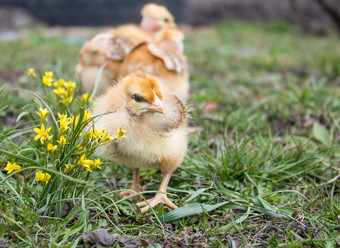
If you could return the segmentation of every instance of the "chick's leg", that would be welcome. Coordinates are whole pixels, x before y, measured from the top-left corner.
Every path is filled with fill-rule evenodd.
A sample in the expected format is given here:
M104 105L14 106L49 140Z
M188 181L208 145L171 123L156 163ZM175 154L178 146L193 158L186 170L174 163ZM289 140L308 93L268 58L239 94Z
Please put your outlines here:
M145 190L145 187L142 187L139 182L139 169L134 169L133 172L133 180L132 184L130 188L130 190L134 191L138 193ZM131 195L134 194L133 192L129 191L124 191L120 193L120 196L123 197L123 198ZM140 200L142 199L140 195L135 195L137 196L133 196L132 199Z
M137 206L141 207L142 206L146 206L141 209L141 213L145 213L150 207L152 208L156 206L160 203L162 203L174 209L179 208L169 200L166 194L168 184L172 174L172 172L163 172L163 178L159 188L158 191L163 192L165 193L157 193L156 194L153 198L146 201L137 203Z

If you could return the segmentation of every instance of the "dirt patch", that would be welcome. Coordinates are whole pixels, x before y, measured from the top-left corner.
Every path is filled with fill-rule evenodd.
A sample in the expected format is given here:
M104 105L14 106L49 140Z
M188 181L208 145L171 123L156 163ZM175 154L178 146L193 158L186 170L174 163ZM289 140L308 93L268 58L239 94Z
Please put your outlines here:
M278 220L274 220L273 217L265 215L259 215L258 217L249 219L249 225L244 229L239 230L243 235L249 245L254 244L261 244L256 247L266 247L269 245L275 245L278 240L282 241L284 243L289 243L292 237L288 237L288 233L293 234L293 239L297 241L297 235L304 239L313 238L319 238L318 233L320 230L313 227L307 222L303 221L304 226L298 223ZM164 227L164 232L168 234L162 238L160 237L150 242L150 244L157 243L161 244L164 247L174 247L175 243L179 247L210 247L218 239L226 246L230 246L232 241L236 243L237 247L244 245L244 241L240 234L237 230L230 229L224 232L220 231L218 235L214 235L213 229L200 232L188 228L183 231L175 233L172 230L172 225L167 223Z
M23 72L17 70L9 69L7 70L0 68L0 82L2 81L6 83L9 83L15 88L20 86L19 79L23 74Z
M18 125L17 121L16 123L16 118L17 118L14 113L11 109L7 109L3 115L4 116L0 116L0 126L3 126L7 128L10 128L16 125Z
M247 239L249 244L260 243L262 248L271 245L275 246L276 242L272 243L274 241L280 240L284 243L289 243L291 239L287 234L289 233L293 234L294 237L299 236L304 239L313 238L319 238L318 234L319 230L311 226L311 224L305 221L301 222L305 225L302 225L296 222L290 222L278 220L274 221L274 217L264 216L253 219L252 220L251 226L254 227L246 231L241 231ZM297 238L292 238L295 240ZM243 242L238 245L240 245L244 242ZM276 238L272 237L276 236Z
M282 136L287 135L286 134L289 129L289 132L293 134L306 135L310 134L314 124L315 123L317 122L322 124L328 131L332 125L326 121L322 115L317 115L311 113L311 112L306 114L307 115L303 117L298 115L292 115L290 116L286 119L279 115L269 119L271 129L273 133L279 136Z

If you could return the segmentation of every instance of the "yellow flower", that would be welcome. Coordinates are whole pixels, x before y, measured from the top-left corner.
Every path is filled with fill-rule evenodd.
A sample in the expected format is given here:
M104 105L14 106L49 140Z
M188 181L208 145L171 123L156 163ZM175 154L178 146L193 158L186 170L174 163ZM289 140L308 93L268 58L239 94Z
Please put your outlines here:
M47 182L45 183L47 184L51 177L52 176L48 173L43 173L39 170L36 174L36 177L37 181Z
M58 116L60 120L59 119L59 123L60 129L62 133L66 131L68 129L68 125L70 124L72 120L71 118L67 118L67 114L62 114L58 113Z
M97 169L101 169L100 165L102 164L101 160L99 159L95 159L93 162L93 168L95 169L99 168Z
M70 82L65 83L65 86L67 90L69 93L73 93L74 90L76 86L76 83L72 81L68 81Z
M13 163L13 164L8 161L7 166L4 168L7 172L7 174L12 173L10 172L16 171L21 169L21 166L16 164L16 162Z
M84 116L84 120L88 119L92 117L92 115L90 111L86 111L85 109Z
M87 143L92 136L93 132L92 134L92 131L89 130L84 136L83 139L83 143Z
M82 164L82 165L87 171L92 172L92 170L90 166L91 165L86 164Z
M93 161L86 158L84 153L79 160L78 163L82 166L87 170L90 172L92 172L91 166L93 165Z
M70 171L73 169L74 165L72 164L69 165L65 164L65 166L69 172Z
M53 84L54 87L56 88L64 86L65 82L65 80L63 79L58 79L60 80L56 80Z
M59 97L60 97L65 94L67 93L65 89L61 87L58 88L53 90L54 93Z
M71 118L71 122L75 128L78 124L79 122L79 116L72 116Z
M66 97L66 102L69 104L71 104L72 100L73 102L73 97L72 96L67 98Z
M36 111L37 114L41 117L41 121L44 122L49 113L50 113L47 109L46 107L45 109L39 108L39 112Z
M45 180L46 184L47 184L51 177L52 176L48 173L46 173L45 176Z
M62 135L58 141L56 142L58 142L60 147L63 147L66 143L66 139L64 135Z
M57 145L52 146L54 145L50 143L47 145L47 151L51 153L52 153L57 149Z
M65 119L66 121L67 117L67 112L66 114L62 114L58 113L58 116L60 120L63 119Z
M28 75L34 78L36 78L36 76L35 72L33 68L29 68L27 74L28 72Z
M126 130L125 130L121 128L117 131L116 137L117 136L119 138L128 137L124 135L127 133Z
M94 127L92 135L92 137L96 139L101 137L103 134L103 130L102 129L98 130Z
M54 73L50 71L46 71L45 74L45 76L49 78L53 78L54 77Z
M83 103L89 102L91 99L92 97L88 94L90 93L86 93L82 95L81 98L80 98Z
M114 140L115 138L108 135L108 132L105 132L103 137L101 139L102 142Z
M54 78L51 78L44 76L42 80L42 83L47 86L51 86L53 79Z
M51 86L53 81L53 72L45 72L45 74L42 80L42 83L47 86Z
M40 140L42 145L45 141L49 141L52 137L53 136L49 136L48 133L50 132L51 128L45 129L45 128L44 124L42 124L40 129L38 128L34 128L34 132L38 133L37 134L35 138L35 140L41 139Z
M45 175L45 173L43 173L39 170L36 174L36 177L37 181L44 181Z
M82 144L78 144L76 148L78 151L82 150L84 148L80 145Z

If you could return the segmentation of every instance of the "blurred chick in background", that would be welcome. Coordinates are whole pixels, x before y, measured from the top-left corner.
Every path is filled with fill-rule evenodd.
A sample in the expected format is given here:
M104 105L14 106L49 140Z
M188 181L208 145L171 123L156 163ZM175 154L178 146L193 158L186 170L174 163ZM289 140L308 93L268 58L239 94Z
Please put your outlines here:
M141 11L142 17L141 22L139 26L131 24L123 25L117 28L99 34L84 44L78 55L79 64L76 67L76 71L82 82L83 88L87 91L91 91L94 85L99 70L102 65L106 64L105 68L103 71L97 93L104 93L106 88L117 80L117 78L121 64L124 58L135 45L146 40L152 40L156 32L164 28L171 27L175 27L174 17L171 14L165 7L155 4L146 4Z
M141 71L148 73L156 77L162 83L176 94L180 96L184 99L188 99L189 90L189 86L186 57L183 53L183 44L184 34L178 28L167 28L158 32L155 36L154 41L145 41L136 46L126 55L121 67L119 75L121 76L125 76L132 72Z
M172 208L178 207L170 201L165 193L172 173L182 162L187 149L187 135L186 108L179 98L178 98L168 89L161 84L158 79L143 72L136 72L130 74L109 89L106 94L99 97L93 111L95 115L103 113L109 109L118 108L116 112L102 116L96 120L95 125L97 129L103 129L107 131L112 135L121 127L127 131L127 137L111 142L104 146L98 148L99 155L112 158L116 163L133 168L133 182L130 189L136 192L140 192L143 190L139 183L139 169L144 169L156 166L160 168L163 174L163 178L158 191L164 193L158 193L151 199L147 202L141 202L136 205L141 206L145 206L140 210L144 214L148 209L162 203ZM122 197L126 197L134 193L129 191L120 193Z

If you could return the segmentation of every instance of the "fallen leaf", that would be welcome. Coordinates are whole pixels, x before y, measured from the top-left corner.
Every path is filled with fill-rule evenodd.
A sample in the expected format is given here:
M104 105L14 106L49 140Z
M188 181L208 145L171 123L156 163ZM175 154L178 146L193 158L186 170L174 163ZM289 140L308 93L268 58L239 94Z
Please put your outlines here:
M216 110L218 107L218 103L214 102L209 102L211 103L206 103L203 108L203 110L208 111Z
M111 246L118 240L119 236L119 235L116 234L115 236L108 233L107 230L103 229L97 229L95 233L95 237L96 236L98 241L102 244L106 246Z
M257 94L256 96L256 100L259 101L260 101L264 98L263 97L261 94Z
M150 244L145 240L144 239L140 239L141 243L143 247L149 247Z
M0 248L8 248L9 246L6 240L1 238L0 241Z
M324 144L329 144L330 142L329 134L326 128L320 124L316 122L313 126L313 134L316 139Z
M83 236L84 243L95 244L97 243L97 238L94 233L90 232L86 232L88 233L84 233Z
M186 233L186 235L190 233L192 229L191 228L187 228L183 231L181 232L185 235Z
M122 247L131 248L135 248L140 247L142 246L142 242L139 240L134 239L129 237L123 236L125 237L121 237L119 241L125 246Z

